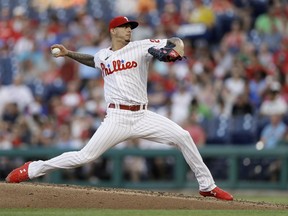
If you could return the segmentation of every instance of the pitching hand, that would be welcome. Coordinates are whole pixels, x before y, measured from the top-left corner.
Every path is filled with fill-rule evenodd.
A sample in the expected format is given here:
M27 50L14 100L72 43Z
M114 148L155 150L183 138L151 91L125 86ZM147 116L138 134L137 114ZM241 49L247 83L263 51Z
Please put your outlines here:
M68 50L65 48L66 47L60 44L56 44L52 45L50 49L51 49L51 52L53 48L59 48L60 52L52 55L55 57L62 57L67 55L68 54Z

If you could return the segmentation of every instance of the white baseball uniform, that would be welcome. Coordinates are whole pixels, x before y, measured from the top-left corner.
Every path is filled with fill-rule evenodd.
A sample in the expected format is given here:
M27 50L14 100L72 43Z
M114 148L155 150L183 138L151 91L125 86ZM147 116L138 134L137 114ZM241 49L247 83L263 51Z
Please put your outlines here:
M148 48L152 46L161 47L166 45L167 39L153 40L148 39L139 41L131 42L120 50L113 51L109 48L100 50L94 57L95 66L101 69L104 82L105 99L107 103L107 115L100 126L83 149L76 151L67 152L49 160L43 161L41 160L30 163L28 173L30 180L43 175L48 172L59 168L64 169L74 168L94 160L100 156L107 150L119 143L131 138L141 138L161 143L174 145L181 150L185 159L196 176L201 191L210 191L216 187L212 176L209 170L203 161L196 146L189 133L172 121L165 117L147 110L148 99L147 98L147 79L149 62L153 58L148 52ZM140 105L140 110L136 111L122 109L124 105Z

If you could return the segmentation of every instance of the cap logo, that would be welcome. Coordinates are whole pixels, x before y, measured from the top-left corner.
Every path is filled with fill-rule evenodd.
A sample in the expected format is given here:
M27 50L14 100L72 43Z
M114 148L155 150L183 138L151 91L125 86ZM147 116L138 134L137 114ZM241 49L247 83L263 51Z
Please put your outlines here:
M129 21L127 17L122 17L125 19L128 21Z

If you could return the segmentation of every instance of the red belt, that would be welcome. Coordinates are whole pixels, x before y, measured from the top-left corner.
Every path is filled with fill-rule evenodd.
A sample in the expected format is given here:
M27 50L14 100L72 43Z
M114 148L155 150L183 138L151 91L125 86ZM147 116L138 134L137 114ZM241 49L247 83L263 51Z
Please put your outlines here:
M116 106L118 105L113 104L109 104L109 106L107 107L111 108L118 108L119 106L119 109L126 110L134 111L138 111L142 109L146 109L146 105L123 105L119 104L118 107Z

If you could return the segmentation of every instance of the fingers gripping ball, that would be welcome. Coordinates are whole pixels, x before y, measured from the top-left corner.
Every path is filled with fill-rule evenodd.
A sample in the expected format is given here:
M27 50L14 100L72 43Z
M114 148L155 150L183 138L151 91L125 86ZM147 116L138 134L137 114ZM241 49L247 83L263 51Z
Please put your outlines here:
M58 55L61 51L60 49L56 47L57 48L53 48L51 51L51 52L54 56Z

